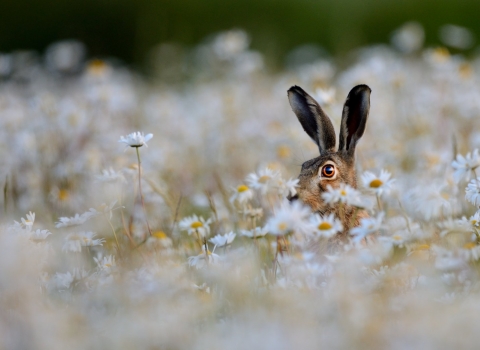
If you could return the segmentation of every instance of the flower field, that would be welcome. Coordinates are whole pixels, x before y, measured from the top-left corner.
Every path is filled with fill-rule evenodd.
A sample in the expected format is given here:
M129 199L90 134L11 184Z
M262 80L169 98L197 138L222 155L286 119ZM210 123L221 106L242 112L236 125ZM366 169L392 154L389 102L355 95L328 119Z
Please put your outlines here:
M242 30L220 33L180 56L171 46L158 49L159 57L174 57L167 66L158 65L155 78L143 76L111 60L83 60L79 43L69 42L52 46L43 61L27 53L0 56L0 135L2 139L0 177L3 189L0 239L0 348L10 349L309 349L330 348L408 349L471 348L480 338L476 329L480 319L480 176L480 59L451 53L445 48L423 48L413 27L406 27L395 35L392 45L372 46L358 51L343 60L321 57L309 63L293 62L281 71L271 71L261 54L249 49L249 38ZM296 84L308 92L331 118L338 140L343 106L350 90L360 83L371 87L370 111L366 128L356 150L357 187L330 188L320 196L327 205L356 207L351 227L338 215L313 213L301 200L287 201L298 193L301 164L319 155L318 147L304 131L288 102L287 90ZM354 225L358 209L367 213ZM344 239L332 243L343 231Z

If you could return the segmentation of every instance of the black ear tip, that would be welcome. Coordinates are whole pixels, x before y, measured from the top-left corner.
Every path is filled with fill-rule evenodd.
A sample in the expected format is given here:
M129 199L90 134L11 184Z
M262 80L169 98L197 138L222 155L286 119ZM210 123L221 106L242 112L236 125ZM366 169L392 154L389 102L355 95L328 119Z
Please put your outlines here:
M288 89L287 94L294 93L298 93L303 95L305 94L304 90L300 87L296 85L293 86L289 88L291 89Z
M360 93L364 93L371 94L371 89L368 85L362 84L356 86L350 91L349 95L356 95Z

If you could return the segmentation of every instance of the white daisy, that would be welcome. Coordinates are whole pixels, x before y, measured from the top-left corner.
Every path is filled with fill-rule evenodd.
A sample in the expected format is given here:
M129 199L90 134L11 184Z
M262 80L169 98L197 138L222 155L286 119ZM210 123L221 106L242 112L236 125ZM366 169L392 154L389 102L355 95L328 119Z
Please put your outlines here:
M193 215L183 219L179 222L179 226L181 230L187 231L189 235L195 233L202 237L207 237L210 233L210 228L209 226L212 221L212 219L205 220L203 217L198 217L197 215Z
M26 214L27 219L21 218L22 225L24 226L30 231L34 223L35 219L35 213L32 213L30 210L29 214Z
M343 227L340 221L336 218L333 213L327 216L321 216L315 213L310 219L310 223L314 232L319 236L327 238L333 237L337 233L342 231Z
M460 250L459 248L459 253L465 256L466 259L472 261L478 261L480 258L480 246L478 245L474 242L466 242Z
M108 183L122 182L125 183L126 181L125 177L123 176L122 172L117 172L111 168L107 169L102 170L102 175L97 175L96 178L98 181Z
M360 226L352 228L350 231L350 235L354 236L353 241L355 243L359 242L363 239L368 235L374 233L380 229L384 214L383 212L380 212L376 218L365 218L360 220Z
M328 184L326 192L322 193L322 197L325 202L329 204L334 204L339 202L344 203L348 205L363 207L361 196L360 192L354 188L347 184L341 183L339 188L334 188Z
M115 256L111 255L107 256L109 257L93 258L96 263L100 271L108 273L111 273L116 267Z
M459 220L449 219L438 224L441 230L440 235L442 237L448 234L455 233L471 233L472 231L472 226L469 220L468 221L465 217Z
M48 236L52 234L51 232L45 229L44 230L38 229L34 231L33 231L29 239L35 242L41 242L45 240Z
M462 179L469 180L472 174L476 168L480 166L480 159L479 150L475 149L472 154L469 152L465 157L459 154L457 154L456 158L451 164L454 169L454 173L453 176L456 183L459 183Z
M250 230L240 230L241 235L246 237L253 238L258 238L263 237L268 233L268 229L265 227L255 227L254 229Z
M216 246L220 247L231 244L232 243L236 236L236 234L231 231L231 232L221 235L219 234L209 240L209 242L210 242Z
M208 251L206 255L205 250L203 246L202 249L203 251L199 254L195 256L192 256L188 258L188 262L189 266L194 267L197 269L201 269L207 265L206 262L207 262L206 258L208 255L208 263L216 263L220 261L221 257L218 255L212 252Z
M298 187L299 179L290 179L286 181L281 178L278 178L278 182L277 182L279 194L284 197L291 196L293 197L297 194L296 187Z
M230 198L230 202L238 202L239 204L243 204L249 200L253 198L253 191L247 186L243 184L240 185L236 187L238 188L233 188L234 193L233 194Z
M144 144L147 148L148 147L147 142L154 136L151 133L146 135L145 136L143 132L134 132L124 137L125 136L120 137L119 143L125 143L127 147L128 146L133 147L142 147Z
M472 216L471 216L469 220L472 226L475 227L479 227L480 225L480 210L479 210Z
M263 208L242 208L244 209L240 211L240 213L253 219L254 218L258 219L259 218L263 217Z
M328 105L334 102L335 101L335 97L336 91L334 87L329 87L331 88L316 88L314 96L320 105Z
M264 168L266 169L261 170L257 173L251 173L247 176L246 181L251 188L259 190L263 194L265 194L271 190L277 188L278 184L278 180L280 177L280 173L269 168Z
M84 247L101 246L106 241L103 238L99 239L93 239L97 235L93 232L89 231L88 232L70 233L66 238L66 240L62 248L63 251L70 252L81 252L83 246Z
M391 175L388 171L382 169L379 176L376 176L374 173L367 171L362 174L361 178L364 189L365 187L368 191L380 196L384 193L388 194L392 188L392 186L395 181L394 179L390 179Z
M98 215L97 211L93 209L90 209L90 210L82 214L81 215L77 213L74 217L60 217L58 222L55 223L55 227L58 228L74 226L83 224L84 223L94 217Z
M292 203L287 201L283 201L280 206L275 212L274 216L270 217L266 223L266 227L269 233L275 235L284 235L291 232L308 232L307 222L306 222L311 212L309 207L304 206L299 200Z
M478 207L480 204L480 177L471 180L466 189L466 195L465 197L467 201Z

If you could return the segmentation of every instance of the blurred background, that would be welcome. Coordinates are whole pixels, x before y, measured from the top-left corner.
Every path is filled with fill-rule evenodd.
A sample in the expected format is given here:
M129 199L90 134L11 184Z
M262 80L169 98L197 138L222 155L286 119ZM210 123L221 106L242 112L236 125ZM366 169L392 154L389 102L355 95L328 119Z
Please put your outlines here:
M9 52L28 49L43 53L51 43L67 39L75 39L85 44L88 49L88 57L115 57L126 63L142 69L148 66L151 49L161 43L176 43L184 48L195 46L213 33L237 28L245 30L251 36L251 48L263 54L270 68L282 68L289 52L296 47L306 44L317 44L330 55L341 56L354 48L366 45L389 42L392 31L407 21L418 21L425 29L425 42L427 46L442 44L448 46L448 39L442 29L445 24L459 25L469 30L470 37L459 46L449 48L465 50L471 53L476 51L475 38L480 38L480 22L478 18L480 4L479 0L414 0L394 1L372 0L359 1L351 0L299 0L295 1L277 0L175 0L93 0L75 1L53 0L1 0L0 5L0 52Z

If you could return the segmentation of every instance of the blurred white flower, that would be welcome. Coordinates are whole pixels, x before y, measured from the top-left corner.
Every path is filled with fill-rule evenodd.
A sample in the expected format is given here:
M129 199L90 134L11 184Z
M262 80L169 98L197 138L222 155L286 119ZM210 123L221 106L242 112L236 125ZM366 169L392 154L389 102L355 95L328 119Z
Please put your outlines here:
M294 196L297 194L296 187L298 187L299 179L290 179L286 181L279 177L277 183L279 194L284 197L290 196Z
M434 182L423 186L416 187L410 191L412 198L412 204L415 212L421 215L427 221L433 218L438 218L444 215L451 215L452 207L455 202L451 197L448 185Z
M472 231L472 226L469 220L468 221L465 217L462 219L458 220L452 219L448 219L438 224L441 230L440 235L442 237L448 234L455 233L471 233Z
M21 219L22 225L26 227L29 231L31 230L35 220L35 213L32 213L30 210L29 214L26 214L27 219L26 220L22 217Z
M51 232L45 229L41 230L42 229L38 229L34 231L33 231L30 236L30 240L34 241L35 242L41 242L45 240L48 236L52 234Z
M357 190L349 185L342 182L338 188L334 188L327 184L327 191L321 194L324 201L328 204L334 204L340 202L349 205L363 207L361 196L361 193Z
M212 252L208 251L206 255L205 250L205 249L202 245L202 249L203 251L198 255L189 257L188 262L189 266L194 267L197 269L200 269L206 266L206 262L207 262L206 258L208 255L208 263L216 263L220 261L221 257L218 255Z
M133 147L142 147L144 144L147 148L148 147L147 142L154 136L151 133L146 135L145 136L143 132L133 132L125 137L123 136L120 137L119 143L125 143L128 148L128 146Z
M97 235L93 232L89 231L88 232L70 233L66 238L66 240L62 248L63 251L70 252L81 252L82 247L102 246L105 241L103 238L99 239L93 239Z
M315 91L314 97L320 105L327 105L332 104L335 100L336 89L333 87L329 87L331 88L317 88Z
M364 218L360 220L360 226L352 228L349 233L354 237L353 242L357 243L364 239L367 235L377 232L381 227L382 221L384 216L384 212L380 212L377 217L371 218Z
M457 154L456 159L451 164L454 169L454 173L453 176L456 183L458 183L463 180L468 180L471 178L472 174L475 175L475 169L480 166L480 159L479 150L475 149L472 153L469 152L465 157L461 154Z
M56 222L55 227L58 228L80 225L86 222L92 218L98 215L97 211L93 209L90 209L90 210L82 214L81 215L77 213L74 217L60 217L58 222Z
M268 232L268 231L267 227L255 227L254 229L250 230L240 230L241 235L247 237L251 238L255 238L264 237Z
M114 255L110 255L106 257L97 258L93 258L96 263L100 271L108 273L112 273L116 267L115 257Z
M456 25L448 24L441 27L439 33L440 38L442 42L446 45L459 49L467 49L471 47L474 43L474 39L473 35L470 30L464 27Z
M465 197L467 201L478 207L480 204L480 177L471 180L466 189L465 188L466 193Z
M407 22L394 32L391 38L391 42L396 48L405 53L410 53L419 50L423 45L425 36L423 26L417 22Z
M230 202L238 202L239 204L243 204L249 200L253 198L253 193L251 189L247 186L243 184L233 188L234 193L233 194L230 198Z
M467 258L464 254L463 256L455 252L439 246L432 246L432 251L436 254L435 267L439 270L445 272L449 272L464 269L467 265Z
M107 169L102 170L102 175L97 175L96 177L98 181L107 183L122 182L126 183L126 180L121 171L117 172L111 168Z
M319 236L327 238L333 237L336 234L343 231L343 227L339 219L333 214L321 216L317 214L312 215L310 219L310 223L312 226L312 230Z
M239 212L243 215L251 218L255 218L257 219L262 217L263 215L263 208L249 208L245 207Z
M238 55L245 51L248 47L250 42L248 35L244 31L240 30L231 30L218 34L214 40L212 45L214 51L218 56L219 58L227 60L234 58Z
M69 289L71 284L74 280L74 276L69 272L65 273L56 273L54 278L56 285L57 288L62 289Z
M470 261L478 261L480 258L480 246L475 243L476 242L467 242L467 243L463 245L463 246L459 251L461 255L465 256L466 259Z
M231 231L231 232L221 235L219 234L208 240L210 242L216 246L220 247L231 244L235 238L236 236L236 234Z
M361 180L364 188L370 192L374 193L380 197L383 193L388 194L392 188L395 179L390 179L391 175L388 171L382 169L379 176L376 176L373 172L365 171L361 176Z
M261 170L257 173L251 173L247 176L246 181L250 186L251 188L259 190L263 194L265 194L273 189L276 189L278 186L278 180L280 177L280 173L271 169L267 167L267 168Z
M479 210L472 216L471 216L469 220L472 226L475 227L479 227L480 225L480 210Z
M287 201L283 201L275 211L274 215L267 220L266 228L270 234L277 235L284 235L293 232L308 232L308 225L307 220L311 212L309 207L304 206L300 201L295 201L291 203Z
M152 233L152 236L148 238L146 244L151 247L156 248L154 247L168 248L172 247L173 243L172 238L168 237L166 233L162 231L157 231Z
M209 226L212 221L211 217L207 220L194 214L194 215L185 218L180 221L179 224L180 229L187 231L189 235L195 233L199 235L200 237L204 238L210 234L210 228Z

